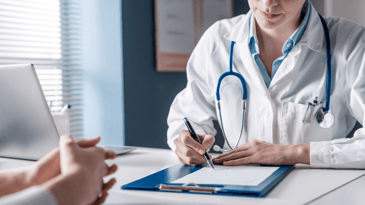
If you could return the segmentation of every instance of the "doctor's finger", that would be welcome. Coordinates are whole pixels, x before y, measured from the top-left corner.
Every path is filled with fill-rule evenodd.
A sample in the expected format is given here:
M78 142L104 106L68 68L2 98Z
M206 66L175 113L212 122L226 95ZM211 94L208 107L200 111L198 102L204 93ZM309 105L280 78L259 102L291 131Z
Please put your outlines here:
M191 165L195 164L194 165L204 164L205 162L205 160L203 156L198 153L195 152L195 151L188 147L183 147L185 148L177 148L176 147L175 152L181 162L185 164Z
M220 155L217 157L216 158L216 159L220 159L225 157L230 156L236 153L243 152L245 152L249 150L249 148L245 147L241 147L240 145L240 148L238 147L231 151Z
M199 160L192 158L187 157L183 157L182 159L184 164L189 165L203 165L205 162L205 160Z
M202 145L205 149L206 150L210 149L213 144L214 144L215 140L215 138L213 136L209 135L198 135L202 142Z
M184 163L182 164L191 165L197 165L202 164L204 163L199 163L199 162L191 158L185 157L187 156L177 155L178 158L180 162Z
M234 166L243 165L255 163L253 162L253 158L251 157L245 157L243 158L237 159L223 162L223 165L228 166Z
M229 155L222 157L220 156L214 159L213 158L213 162L217 163L221 163L227 161L243 158L247 157L252 155L253 154L248 151L240 151L242 152L232 153Z
M189 132L189 135L185 135L181 136L181 140L182 144L186 146L191 148L197 152L201 155L203 155L205 152L205 150L203 146L192 138Z
M205 160L203 156L199 153L192 149L193 148L188 147L184 146L186 147L180 147L179 150L182 154L182 156L184 156L195 159L196 160L204 161Z

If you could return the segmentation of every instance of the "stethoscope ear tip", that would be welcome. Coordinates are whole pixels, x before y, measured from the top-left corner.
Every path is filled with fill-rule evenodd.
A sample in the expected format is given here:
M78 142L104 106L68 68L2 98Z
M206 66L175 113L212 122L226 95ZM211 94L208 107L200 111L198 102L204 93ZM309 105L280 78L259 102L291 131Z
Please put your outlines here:
M213 150L217 152L221 152L222 154L230 151L231 150L227 150L223 149L217 145L214 145Z
M214 145L213 150L217 152L220 152L221 150L221 149L218 145Z

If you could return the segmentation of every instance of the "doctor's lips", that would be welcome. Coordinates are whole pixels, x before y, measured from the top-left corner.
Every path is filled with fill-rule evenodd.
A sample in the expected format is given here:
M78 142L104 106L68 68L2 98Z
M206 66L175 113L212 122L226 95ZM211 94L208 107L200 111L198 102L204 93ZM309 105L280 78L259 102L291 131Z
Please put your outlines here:
M278 17L282 14L269 14L265 12L262 12L261 10L261 12L265 17L269 19L273 19Z

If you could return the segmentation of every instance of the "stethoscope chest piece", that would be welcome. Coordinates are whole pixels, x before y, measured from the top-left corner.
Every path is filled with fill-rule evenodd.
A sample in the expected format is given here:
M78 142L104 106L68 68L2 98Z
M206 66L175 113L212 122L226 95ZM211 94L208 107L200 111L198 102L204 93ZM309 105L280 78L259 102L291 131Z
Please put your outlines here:
M332 111L331 110L325 111L324 112L324 108L319 108L315 115L319 126L323 128L327 129L333 126L334 122L334 115Z

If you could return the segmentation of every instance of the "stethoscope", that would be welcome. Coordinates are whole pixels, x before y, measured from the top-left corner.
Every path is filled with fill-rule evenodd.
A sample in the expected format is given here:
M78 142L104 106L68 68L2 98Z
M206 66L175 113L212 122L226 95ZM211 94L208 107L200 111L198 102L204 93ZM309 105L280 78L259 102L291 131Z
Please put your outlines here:
M230 58L230 70L222 74L219 79L216 92L217 106L218 107L220 124L224 139L228 146L230 150L225 150L221 148L217 145L214 146L213 150L220 152L227 152L232 150L237 147L239 143L241 138L244 125L244 121L247 105L247 88L245 80L242 75L238 73L233 71L233 52L235 43L233 40L231 43ZM240 81L242 85L243 91L243 110L242 121L240 130L238 138L235 145L232 147L229 142L225 133L222 117L220 102L220 88L222 80L228 76L236 76ZM319 15L325 34L326 41L327 47L327 65L326 88L326 102L325 107L320 107L315 114L318 125L323 128L327 129L333 126L335 118L333 113L330 109L330 102L331 80L331 55L330 40L329 31L324 19L321 15ZM306 112L304 116L303 123L306 121L306 117L310 106L315 107L318 103L318 97L314 98L313 102L308 102L308 106Z

